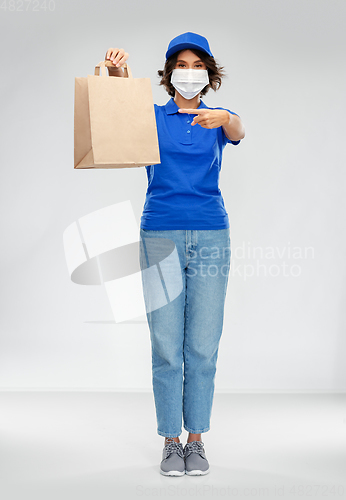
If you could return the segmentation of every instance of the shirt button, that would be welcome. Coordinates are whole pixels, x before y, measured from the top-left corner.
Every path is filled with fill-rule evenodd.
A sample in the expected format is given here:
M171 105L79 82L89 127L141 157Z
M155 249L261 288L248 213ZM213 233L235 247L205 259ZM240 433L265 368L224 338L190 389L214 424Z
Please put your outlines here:
M187 133L190 133L190 130L187 130Z
M187 122L189 125L190 121L190 120L188 120Z

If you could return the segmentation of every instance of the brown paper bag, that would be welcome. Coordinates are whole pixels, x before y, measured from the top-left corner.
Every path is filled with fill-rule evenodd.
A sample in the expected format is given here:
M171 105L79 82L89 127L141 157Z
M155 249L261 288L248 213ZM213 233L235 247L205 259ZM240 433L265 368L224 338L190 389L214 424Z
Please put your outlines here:
M74 168L114 168L137 167L160 163L159 149L151 85L150 78L133 78L129 66L125 64L125 77L110 77L107 73L106 67L115 67L111 61L102 61L95 68L95 74L82 77L75 77L74 135Z

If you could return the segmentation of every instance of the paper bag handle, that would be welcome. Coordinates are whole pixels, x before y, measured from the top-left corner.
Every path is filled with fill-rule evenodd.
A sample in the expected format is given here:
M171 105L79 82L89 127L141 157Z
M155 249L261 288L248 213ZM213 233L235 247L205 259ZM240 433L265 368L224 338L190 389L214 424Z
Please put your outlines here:
M109 67L116 68L112 62L108 60L104 60L99 63L95 66L95 70L94 74L99 76L100 74L100 68L101 70L101 76L103 77L107 77L106 67ZM125 70L125 74L124 76L128 78L133 78L131 70L126 62L122 66Z

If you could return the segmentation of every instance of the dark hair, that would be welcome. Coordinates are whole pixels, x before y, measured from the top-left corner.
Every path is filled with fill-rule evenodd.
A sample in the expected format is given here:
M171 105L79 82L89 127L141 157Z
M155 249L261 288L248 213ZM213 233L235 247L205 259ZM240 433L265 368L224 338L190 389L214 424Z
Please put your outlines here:
M195 49L187 49L190 50L202 60L206 65L209 77L209 84L204 87L200 94L200 98L209 91L210 87L215 91L219 89L222 83L222 79L225 75L224 70L223 72L224 67L220 66L212 56L209 56L206 52ZM170 81L172 72L176 65L179 53L183 51L179 51L168 58L165 63L163 70L158 70L158 75L161 79L159 85L163 85L170 96L175 97L175 89Z

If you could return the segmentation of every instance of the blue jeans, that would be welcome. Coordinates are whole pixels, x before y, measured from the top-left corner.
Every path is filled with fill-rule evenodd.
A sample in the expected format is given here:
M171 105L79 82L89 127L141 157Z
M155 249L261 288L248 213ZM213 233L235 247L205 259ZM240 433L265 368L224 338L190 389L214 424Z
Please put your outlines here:
M182 431L182 416L184 429L191 433L197 434L207 432L210 428L210 421L214 392L214 383L219 343L223 326L224 308L230 265L230 229L212 230L145 230L140 227L140 260L147 319L150 331L152 359L152 378L157 420L157 431L159 435L167 437L178 437Z

